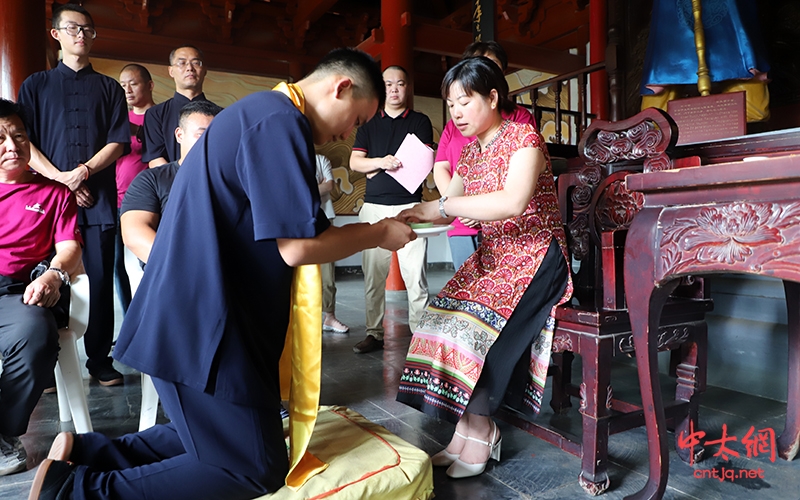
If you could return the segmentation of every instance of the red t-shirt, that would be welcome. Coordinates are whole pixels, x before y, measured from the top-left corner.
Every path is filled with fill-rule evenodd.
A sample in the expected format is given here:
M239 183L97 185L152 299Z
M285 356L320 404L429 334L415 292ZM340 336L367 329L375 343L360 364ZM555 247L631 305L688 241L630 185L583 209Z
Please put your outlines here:
M124 196L130 184L138 173L146 169L148 165L142 162L142 141L138 138L136 133L132 133L131 138L131 153L122 157L117 160L116 165L117 205L121 207ZM143 126L145 114L139 115L135 114L132 110L128 110L128 117L133 130L138 130Z
M3 214L0 224L0 274L27 282L31 271L41 261L49 258L54 251L56 242L75 240L82 245L82 241L77 222L77 206L75 198L71 191L64 185L36 174L31 182L14 184L0 183L0 210Z

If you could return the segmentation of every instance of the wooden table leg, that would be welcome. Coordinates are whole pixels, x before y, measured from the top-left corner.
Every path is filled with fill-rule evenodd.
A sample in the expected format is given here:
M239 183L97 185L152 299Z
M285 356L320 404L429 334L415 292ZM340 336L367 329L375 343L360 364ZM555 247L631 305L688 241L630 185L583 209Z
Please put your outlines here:
M777 441L778 453L780 457L786 460L791 460L796 456L800 442L800 309L800 283L785 280L783 281L787 306L788 324L788 338L789 346L787 410L785 427Z
M649 462L649 476L644 488L635 494L624 498L627 500L646 500L661 499L664 493L669 470L668 453L666 441L666 425L659 381L657 350L658 325L664 301L677 282L668 287L655 286L655 267L653 254L660 210L645 209L638 213L630 228L626 241L624 278L638 371L647 434Z

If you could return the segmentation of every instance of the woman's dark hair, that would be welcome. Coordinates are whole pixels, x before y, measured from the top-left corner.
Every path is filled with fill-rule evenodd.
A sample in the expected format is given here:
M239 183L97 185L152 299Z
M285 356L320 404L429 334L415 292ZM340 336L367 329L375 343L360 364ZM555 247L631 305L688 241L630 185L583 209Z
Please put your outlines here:
M492 89L496 90L498 95L498 106L501 111L512 112L516 106L508 97L509 87L504 75L499 67L492 60L481 56L464 59L453 67L446 73L441 87L442 97L446 100L449 89L455 82L459 83L468 95L476 93L489 99Z

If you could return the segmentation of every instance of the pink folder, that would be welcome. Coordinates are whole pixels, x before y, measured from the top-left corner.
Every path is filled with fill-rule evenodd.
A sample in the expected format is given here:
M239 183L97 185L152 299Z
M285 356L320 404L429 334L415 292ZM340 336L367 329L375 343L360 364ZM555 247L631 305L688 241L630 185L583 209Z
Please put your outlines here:
M394 156L402 163L401 167L395 170L386 170L387 174L393 177L406 189L411 193L415 193L416 191L431 171L433 167L435 155L433 150L419 139L416 135L409 133L400 146Z

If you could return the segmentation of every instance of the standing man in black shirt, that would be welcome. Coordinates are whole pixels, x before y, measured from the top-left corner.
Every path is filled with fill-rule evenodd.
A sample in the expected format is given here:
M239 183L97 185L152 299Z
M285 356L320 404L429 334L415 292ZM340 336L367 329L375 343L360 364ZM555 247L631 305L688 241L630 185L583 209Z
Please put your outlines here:
M96 35L91 15L82 7L75 4L66 4L53 14L51 35L60 43L63 59L54 69L33 74L24 81L18 92L18 101L26 111L28 132L33 146L30 166L45 176L66 185L75 193L79 207L78 222L84 241L83 260L90 282L90 320L84 339L88 358L87 365L90 375L104 385L117 385L123 382L123 376L113 368L110 353L114 327L113 290L113 272L116 219L116 200L115 161L129 151L130 135L124 91L115 80L94 71L88 58Z
M408 109L406 95L408 76L406 70L399 66L390 66L383 71L386 94L385 106L364 126L358 129L350 160L352 170L366 174L366 192L363 205L359 213L359 221L373 223L388 217L393 217L403 210L420 202L422 198L422 185L414 193L410 193L385 171L402 167L400 161L394 156L408 133L413 133L425 144L433 146L433 133L430 119L424 114ZM366 338L353 347L355 353L364 353L383 348L383 321L385 309L385 287L391 260L391 252L380 247L362 251L362 269L364 273L365 287ZM401 274L408 294L409 326L413 332L428 302L428 291L426 271L427 238L419 238L397 251Z
M166 101L151 108L145 113L144 130L144 139L142 160L152 168L170 162L177 161L180 157L180 145L176 142L174 133L178 125L181 109L190 102L201 100L207 100L203 92L203 84L206 74L206 69L203 63L203 55L200 50L192 46L181 46L172 51L169 58L169 75L174 79L176 90L174 96Z
M120 220L124 243L142 263L147 263L161 219L164 213L172 185L181 163L188 153L210 124L214 117L223 109L210 101L196 101L188 104L182 109L178 128L174 131L181 148L181 157L176 161L140 172L130 185L122 203Z

